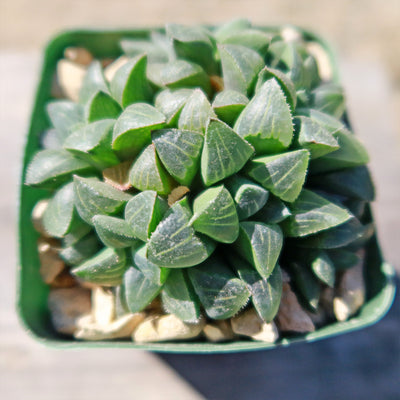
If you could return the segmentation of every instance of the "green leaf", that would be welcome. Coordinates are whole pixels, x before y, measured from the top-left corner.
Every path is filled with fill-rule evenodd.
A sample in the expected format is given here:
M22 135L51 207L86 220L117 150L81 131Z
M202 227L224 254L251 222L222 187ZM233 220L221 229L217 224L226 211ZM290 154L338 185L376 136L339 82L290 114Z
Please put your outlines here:
M105 246L115 248L122 248L129 247L135 244L137 241L130 227L126 221L122 219L105 215L95 215L92 219L97 234Z
M242 30L234 32L224 38L220 43L227 44L240 45L253 50L260 54L260 56L265 57L271 40L271 36L266 33L256 29L242 29Z
M232 130L229 126L222 122L217 120L211 120L206 131L201 160L201 173L204 183L209 186L241 170L245 164L253 154L254 150L250 145Z
M319 251L315 256L311 263L311 267L314 274L320 281L333 288L335 283L335 267L332 261L328 255L325 251Z
M264 83L273 78L274 78L280 86L283 92L290 107L292 112L296 109L297 100L296 89L293 83L289 77L281 71L277 69L271 68L266 66L259 72L255 90L256 93L263 87Z
M132 149L132 152L139 152L143 147L151 142L151 130L162 128L165 122L165 117L155 108L149 104L141 103L136 103L126 108L117 120L114 127L112 148L116 150L123 150Z
M309 247L323 249L334 249L349 245L350 244L360 240L364 241L365 238L369 238L374 229L367 225L362 225L357 218L350 218L347 222L335 227L308 237L298 243L303 247Z
M311 160L325 155L339 149L339 143L332 134L324 126L313 121L310 117L302 117L296 117L296 120L300 122L300 129L298 138L298 142L301 147L308 150L311 155Z
M181 88L183 89L166 89L162 91L156 96L155 101L155 107L166 117L166 121L167 125L171 126L177 124L178 119L182 110L188 99L193 92L192 89Z
M152 144L145 148L143 152L141 153L132 166L129 176L129 180L134 187L141 191L152 190L156 191L159 195L165 195L171 192L172 188L172 180L164 169L159 160L155 150L155 146Z
M309 235L340 225L349 220L352 216L346 209L331 202L309 190L303 189L300 195L296 201L290 205L292 215L283 222L282 226L286 236L293 237L300 237Z
M268 279L264 278L251 266L244 261L240 259L230 256L231 264L237 271L239 276L246 284L252 296L252 302L258 314L264 321L268 323L272 321L278 312L282 293L282 276L280 267L277 265Z
M156 228L168 207L166 201L157 195L157 192L153 191L144 191L132 197L125 207L125 219L132 230L135 237L136 237L143 241L147 241L151 234Z
M261 56L255 51L240 45L225 44L227 45L218 45L218 48L221 60L223 80L224 80L224 88L230 90L234 90L246 95L250 94L254 86L257 75L265 65L265 64Z
M215 30L214 35L218 42L221 42L233 34L234 34L243 30L251 28L251 23L248 19L242 18L237 18L221 25Z
M305 181L308 166L309 154L307 150L299 150L270 156L259 157L252 160L246 168L246 172L250 177L284 201L291 202L295 201L301 191Z
M195 323L199 321L200 317L200 302L184 271L179 269L173 269L170 273L161 293L161 296L163 307L167 312L175 315L182 320L189 323Z
M73 243L66 245L59 253L60 257L69 265L75 266L79 265L83 263L89 258L93 256L98 252L100 248L100 244L96 234L92 233L87 234L78 240Z
M134 266L138 268L145 276L153 282L158 285L164 284L168 277L171 271L170 269L161 267L149 261L147 257L147 244L139 248L132 246L132 258Z
M52 236L60 238L66 235L70 230L74 222L78 217L74 211L74 204L73 183L69 183L59 189L50 200L43 215L43 225L46 231Z
M232 243L237 239L239 232L239 221L234 202L228 190L222 185L207 189L198 195L195 199L193 205L193 215L190 221L195 230L204 234L219 242L226 243Z
M212 104L214 110L219 119L220 119L229 125L232 126L238 116L248 103L249 101L247 97L241 93L233 90L224 90L217 94Z
M283 241L283 235L279 226L274 224L268 225L263 223L248 221L240 223L240 231L238 240L235 243L235 247L238 252L242 256L255 267L258 272L263 278L267 278L270 276L276 265L282 249Z
M56 130L59 138L62 143L69 135L73 131L84 124L84 109L82 105L66 100L56 100L58 101L53 101L47 104L46 109L50 120L53 126Z
M331 83L327 83L320 86L313 90L312 95L312 106L316 109L333 116L339 119L343 116L345 109L345 102L343 90L339 85Z
M135 313L141 311L149 305L154 298L156 298L160 291L163 285L155 283L155 282L144 275L140 270L133 266L130 266L124 275L123 280L123 288L127 305L131 313Z
M64 236L62 240L62 244L63 248L65 248L73 245L79 241L84 237L93 231L93 227L85 222L81 219L79 219L79 223L74 223L69 232Z
M267 203L262 209L253 216L254 220L268 224L272 224L279 223L291 215L289 208L278 198L270 194Z
M85 281L103 286L114 286L118 285L122 282L122 278L126 270L126 255L123 249L104 248L104 249L82 264L72 269L70 273Z
M129 57L135 57L146 53L149 63L163 63L168 62L169 59L168 54L161 46L148 40L142 40L126 38L120 41L120 45L124 53Z
M262 209L267 202L269 196L269 192L252 181L236 175L230 178L224 183L234 199L238 216L240 220L244 220L255 214L261 209Z
M338 248L340 249L336 249L326 250L330 260L333 262L335 269L339 271L344 270L351 268L360 262L361 258L358 254L352 251L347 250Z
M328 191L337 194L365 201L373 201L375 197L375 193L373 183L367 167L363 166L359 167L351 168L345 170L318 175L312 177L310 183Z
M320 283L311 271L303 266L297 263L291 263L290 266L294 279L294 283L298 291L298 292L305 302L307 307L312 311L316 311L318 307L321 289Z
M83 104L87 103L95 94L100 91L106 94L110 93L108 85L106 81L100 61L96 60L90 64L87 70L83 80L81 88L79 94L79 103Z
M86 105L85 110L86 120L90 123L99 120L103 120L109 118L117 118L121 114L122 110L119 104L108 94L102 91L97 91L88 101Z
M189 224L191 213L185 199L174 204L168 211L151 236L148 246L148 259L155 264L166 267L177 268L189 267L199 264L203 261L208 258L215 248L215 244L206 238L196 235L195 230Z
M327 172L334 171L346 168L350 168L364 165L369 161L369 157L367 151L360 141L350 132L343 130L335 133L334 136L339 144L339 149L315 160L310 163L310 172L315 173Z
M163 81L162 74L166 64L164 63L150 63L147 67L147 78L150 84L150 85L155 92L165 87Z
M150 101L152 96L151 90L146 76L147 60L147 56L142 54L130 60L120 68L117 71L110 85L110 91L115 100L124 108L133 103L144 101Z
M288 70L287 73L288 77L292 80L297 90L303 90L309 91L313 85L315 81L320 81L315 79L315 75L318 76L317 71L313 71L309 68L311 67L310 62L314 59L307 56L307 52L297 43L292 41L286 43L281 59L286 65Z
M78 157L86 161L99 169L103 169L121 163L111 148L112 132L115 120L111 119L105 119L88 124L71 134L64 143L64 148L66 149Z
M45 130L41 135L40 138L40 146L44 149L59 149L63 147L63 143L64 139L60 137L56 129L53 128Z
M238 313L247 304L250 294L245 283L235 276L232 270L218 258L212 257L201 265L189 269L188 274L195 291L199 298L203 306L208 317L215 319L226 319L231 317Z
M217 64L214 58L214 47L209 35L208 35L206 30L202 27L196 26L190 26L192 27L176 24L166 24L166 34L172 39L175 52L178 58L185 59L196 63L202 66L208 74L216 74L218 70Z
M161 79L165 86L172 88L199 88L203 89L205 93L210 94L211 92L211 87L209 77L200 65L184 60L174 60L165 65L161 72Z
M267 153L283 151L290 145L293 135L293 128L290 108L286 100L283 92L275 79L270 79L260 88L239 116L235 124L234 128L237 133L252 144L258 153Z
M205 130L210 118L215 117L212 107L208 100L203 91L199 89L195 89L187 100L182 110L179 118L178 125L179 129L194 131L204 133Z
M152 141L159 157L162 163L168 172L176 181L185 186L189 186L198 171L201 151L203 144L203 135L197 132L185 130L171 129L165 129L152 132Z
M92 219L96 214L107 215L115 214L121 211L125 205L131 198L131 196L122 192L107 184L102 182L95 178L84 178L76 176L74 178L74 200L76 209L83 220L89 224L93 224Z
M345 126L342 121L330 115L315 109L310 108L304 109L306 108L296 108L296 114L306 116L310 118L314 122L322 126L326 129L333 135L340 131L345 130Z
M63 149L48 149L37 152L29 164L26 171L25 184L32 186L38 186L44 188L54 188L69 180L74 173L83 174L92 171L93 167L85 161L79 159L75 157L70 153Z

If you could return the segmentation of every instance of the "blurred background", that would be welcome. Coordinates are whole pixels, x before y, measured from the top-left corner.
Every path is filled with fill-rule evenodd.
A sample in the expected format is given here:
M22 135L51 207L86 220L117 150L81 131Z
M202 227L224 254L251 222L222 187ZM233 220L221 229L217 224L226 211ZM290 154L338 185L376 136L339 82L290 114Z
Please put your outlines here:
M295 24L317 32L331 42L338 56L343 83L347 94L350 114L354 129L371 153L371 167L378 190L378 200L374 207L379 235L385 258L400 272L399 231L400 217L400 0L321 0L317 1L307 0L145 0L0 0L0 88L1 158L0 179L5 185L0 201L0 249L2 256L2 279L0 283L0 391L2 399L106 399L116 396L120 399L262 399L268 397L274 399L400 399L400 344L398 338L400 325L399 298L387 317L375 327L318 343L277 350L228 356L158 356L138 351L115 350L73 351L64 352L48 349L36 343L21 330L15 314L16 234L17 185L24 138L27 131L42 49L51 36L64 29L78 27L135 27L159 26L166 22L215 24L239 17L247 17L255 24Z

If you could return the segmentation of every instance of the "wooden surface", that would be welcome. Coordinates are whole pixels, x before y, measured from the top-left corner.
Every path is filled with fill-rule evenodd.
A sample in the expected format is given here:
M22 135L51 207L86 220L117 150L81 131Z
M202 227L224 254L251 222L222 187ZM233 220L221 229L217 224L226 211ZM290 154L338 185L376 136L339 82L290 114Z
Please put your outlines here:
M400 346L398 338L400 319L398 301L388 317L375 327L360 332L310 345L300 345L293 348L229 356L166 356L162 358L142 351L113 350L59 351L48 349L36 343L23 332L17 320L15 307L17 182L24 138L26 134L39 65L38 53L16 53L1 51L0 64L1 178L4 187L0 199L0 246L2 257L2 278L0 283L0 393L3 399L73 400L132 399L188 400L204 398L217 399L255 399L268 397L274 399L324 399L369 398L395 399L400 397L399 375L400 369ZM386 258L400 271L399 231L400 221L400 133L395 130L393 112L390 108L390 87L380 64L359 65L352 59L342 64L343 79L348 95L351 119L356 131L371 152L371 168L377 185L378 201L374 206L380 240ZM181 376L187 377L199 391L192 388Z

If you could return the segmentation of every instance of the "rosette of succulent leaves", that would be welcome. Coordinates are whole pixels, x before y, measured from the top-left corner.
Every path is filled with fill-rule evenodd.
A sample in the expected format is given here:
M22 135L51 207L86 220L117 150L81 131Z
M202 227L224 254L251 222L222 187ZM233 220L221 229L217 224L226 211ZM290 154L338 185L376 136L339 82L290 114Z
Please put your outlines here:
M60 255L75 276L84 281L112 288L117 295L120 313L137 312L147 307L158 295L165 311L187 322L196 322L203 316L218 320L231 318L245 307L253 307L265 322L273 321L279 307L282 290L282 267L290 275L298 296L310 311L317 309L321 287L334 285L338 271L350 268L358 262L357 249L365 245L372 233L367 203L373 199L374 191L366 164L368 160L366 150L348 127L342 88L332 79L323 78L309 45L316 42L304 33L288 39L277 30L252 27L248 21L238 20L216 28L169 25L140 39L127 37L120 42L121 54L127 55L127 61L108 82L99 59L88 67L78 101L58 100L49 102L47 108L51 128L41 137L42 147L30 161L25 184L48 190L49 203L44 216L45 230L61 242Z

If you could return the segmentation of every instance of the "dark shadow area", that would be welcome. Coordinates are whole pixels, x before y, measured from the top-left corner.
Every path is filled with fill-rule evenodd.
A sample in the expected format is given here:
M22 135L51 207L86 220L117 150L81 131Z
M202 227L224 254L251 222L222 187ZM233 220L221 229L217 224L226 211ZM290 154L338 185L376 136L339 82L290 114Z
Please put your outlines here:
M206 398L212 400L253 400L266 399L347 400L396 400L400 399L400 297L398 292L395 301L387 316L376 325L363 330L310 344L300 344L274 350L231 354L197 355L161 354L160 358L172 367Z

